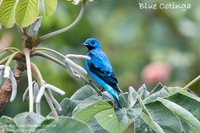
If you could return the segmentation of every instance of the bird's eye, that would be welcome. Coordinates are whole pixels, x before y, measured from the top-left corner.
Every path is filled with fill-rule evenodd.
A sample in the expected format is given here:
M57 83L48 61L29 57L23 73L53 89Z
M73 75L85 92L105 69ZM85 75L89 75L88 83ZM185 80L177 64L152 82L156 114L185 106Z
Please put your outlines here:
M95 41L91 41L91 44L94 45L95 43Z

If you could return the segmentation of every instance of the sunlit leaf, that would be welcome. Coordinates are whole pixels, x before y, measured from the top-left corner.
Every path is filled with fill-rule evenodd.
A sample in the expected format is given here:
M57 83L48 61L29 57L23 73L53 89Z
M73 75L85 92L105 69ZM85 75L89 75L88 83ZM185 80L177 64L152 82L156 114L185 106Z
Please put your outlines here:
M123 133L128 126L128 124L121 124L118 120L115 114L113 109L107 109L109 110L105 110L100 112L95 115L95 117L97 121L101 126L102 127L108 131L112 133Z
M44 5L43 9L44 7L44 12L46 16L50 16L54 14L56 10L57 6L57 0L43 0Z
M38 0L19 0L18 5L17 3L16 14L16 21L20 26L25 27L26 27L33 23L37 18L39 13L38 4Z
M16 0L3 0L0 6L0 23L4 25L6 28L10 28L13 27L13 26L15 22L15 10L17 2Z
M99 102L95 102L95 103L88 106L78 111L74 114L74 118L78 119L85 122L89 122L89 121L93 116L99 112L104 111L102 110L106 110L112 108L112 107L108 102L104 101L97 101ZM104 117L103 115L102 117Z

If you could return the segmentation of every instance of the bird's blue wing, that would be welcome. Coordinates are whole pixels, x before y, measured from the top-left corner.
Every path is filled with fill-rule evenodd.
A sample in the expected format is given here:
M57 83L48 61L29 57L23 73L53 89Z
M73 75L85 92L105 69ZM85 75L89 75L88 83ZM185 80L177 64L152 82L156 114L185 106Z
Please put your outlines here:
M112 70L112 68L105 54L100 52L98 55L98 56L93 55L93 56L92 60L88 61L88 67L91 69L89 70L95 74L105 82L113 88L118 92L120 92L120 90L117 85L118 82Z

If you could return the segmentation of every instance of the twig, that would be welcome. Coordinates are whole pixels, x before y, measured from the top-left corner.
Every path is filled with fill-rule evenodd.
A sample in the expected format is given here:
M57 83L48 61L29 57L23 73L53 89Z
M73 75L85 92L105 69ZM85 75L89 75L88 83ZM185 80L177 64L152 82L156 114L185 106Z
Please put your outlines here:
M48 59L52 61L65 68L66 68L66 65L62 62L55 58L47 54L45 54L41 52L36 52L36 51L32 53L32 56L40 56ZM93 88L98 94L102 96L102 94L100 90L90 81L88 79L81 75L80 77L79 75L78 78L82 79L82 80ZM74 78L78 76L77 75L72 75ZM69 73L73 74L73 71L71 69L72 72ZM70 72L70 69L68 69L69 70ZM70 66L69 68L71 68Z
M193 80L187 84L184 88L181 89L183 90L187 90L187 89L198 81L200 80L200 75L198 76Z
M9 57L5 65L5 66L9 66L11 62L17 54L22 53L19 51L14 52L12 55L9 56Z
M31 63L33 73L39 85L39 86L43 86L46 84L44 84L42 76L39 70L36 65L32 63L32 65ZM51 109L53 114L55 117L56 118L58 118L58 115L55 108L54 107L54 106L51 100L47 94L48 93L44 92L44 95Z
M52 49L43 47L37 47L36 49L35 47L32 51L32 52L40 50L43 50L48 51L60 56L60 57L64 58L66 57L62 54Z
M8 47L6 48L5 48L1 50L0 49L0 53L7 51L13 52L18 51L20 50L14 47Z
M82 2L81 9L78 16L75 20L75 21L71 23L71 24L66 27L61 29L47 34L39 38L38 43L39 43L54 36L61 34L69 30L75 26L77 23L78 25L78 23L82 17L84 13L85 9L85 0Z
M36 52L33 52L31 56L40 56L50 60L54 62L63 67L65 67L65 64L57 59L49 55L42 52L34 51Z
M27 72L28 80L29 94L29 112L33 112L34 110L34 99L33 94L32 79L31 65L30 56L30 51L32 50L25 48L24 50L24 54L26 58Z
M0 64L2 64L6 63L10 56L5 57L4 59L0 60Z

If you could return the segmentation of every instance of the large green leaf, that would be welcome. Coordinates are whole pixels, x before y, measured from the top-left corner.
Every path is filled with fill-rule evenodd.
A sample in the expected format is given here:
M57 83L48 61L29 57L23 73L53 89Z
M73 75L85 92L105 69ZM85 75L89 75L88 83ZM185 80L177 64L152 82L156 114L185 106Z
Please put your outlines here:
M95 117L97 121L101 126L102 127L111 133L123 133L128 126L130 124L124 124L119 122L117 118L113 109L108 109L103 111L102 111L96 114Z
M181 118L188 124L190 125L192 130L195 132L199 132L200 130L200 124L199 120L192 115L192 113L191 113L179 105L178 105L175 103L165 99L159 98L158 100L165 106L169 109L175 114Z
M65 132L74 133L93 133L93 131L84 123L75 119L66 117L59 117L59 118L54 120L50 119L46 119L41 125L35 132L36 133L67 133Z
M102 128L96 120L94 117L89 123L89 125L93 131L95 133L110 133L108 131Z
M160 133L164 133L163 129L158 124L151 116L145 105L140 96L139 95L138 100L142 108L142 110L140 114L140 116L148 126L154 130L155 132Z
M98 101L93 104L90 105L78 111L74 114L74 118L76 118L80 120L88 123L93 116L99 112L104 111L102 110L106 110L112 108L112 107L108 102L104 101L100 100L102 101Z
M44 7L44 12L46 16L50 16L54 14L56 10L57 4L57 0L43 0L44 5L43 9Z
M37 18L39 13L38 4L38 0L19 0L18 5L17 3L16 14L16 21L20 26L25 27L26 27L33 23Z
M70 98L72 100L84 100L91 96L96 94L96 92L88 85L86 85L84 86L75 92Z
M15 10L17 1L15 0L3 0L0 6L0 24L3 24L6 28L10 28L13 27L13 26L15 22Z
M159 124L155 122L149 114L145 112L141 112L140 116L145 122L145 123L149 125L149 127L151 127L155 132L160 133L164 133L163 129L159 126L161 125L157 125Z
M175 115L167 108L161 103L157 101L156 101L154 102L153 102L146 104L145 105L149 113L149 114L158 125L162 128L165 133L180 133L181 131L181 124L179 118Z
M13 119L16 124L18 127L20 132L31 132L35 130L35 129L44 119L43 117L39 115L32 112L27 113L26 111L25 113L23 113L16 115Z
M144 120L139 116L140 117L137 117L136 121L134 123L134 133L155 133L155 131L151 128L150 127L150 126L146 124Z
M72 117L72 113L74 109L78 104L78 102L71 100L67 98L63 99L63 100L60 104L62 108L62 111L57 113L60 115L62 115Z
M2 130L10 132L15 131L18 129L18 128L14 122L12 118L6 116L2 116L0 119L0 131L4 131Z

